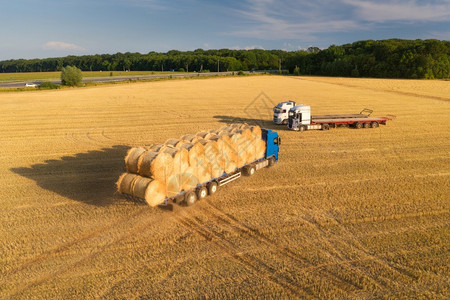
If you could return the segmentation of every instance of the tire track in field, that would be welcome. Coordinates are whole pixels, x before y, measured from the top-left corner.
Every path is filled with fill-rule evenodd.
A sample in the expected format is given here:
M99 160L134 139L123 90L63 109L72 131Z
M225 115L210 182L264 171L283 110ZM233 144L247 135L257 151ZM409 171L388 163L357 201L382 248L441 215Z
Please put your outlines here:
M306 259L288 248L284 247L260 233L255 229L247 225L208 202L205 202L216 212L206 209L204 209L218 220L229 225L237 232L246 234L248 237L252 238L265 245L273 248L274 252L280 253L294 261L301 264L305 264L309 265L301 270L313 271L318 273L337 283L336 288L344 290L339 286L343 284L348 286L350 290L357 289L362 289L362 287L328 270L322 269L328 266L341 265L346 265L351 264L354 260L340 260L339 262L322 264L320 265L314 265ZM325 252L335 257L329 251L320 250L321 252Z
M358 240L355 234L352 233L345 225L345 224L336 218L334 218L335 222L340 225L339 226L350 238L355 247L359 249L362 253L362 254L373 258L374 261L385 268L411 279L414 282L420 279L410 271L408 267L398 263L381 258L377 255L373 254L360 242ZM439 210L428 212L430 213L424 212L415 213L393 214L382 220L394 220L398 218L409 218L421 216L431 216L435 215L448 214L449 210ZM349 242L347 244L351 246Z
M120 242L131 236L134 237L144 232L148 225L154 222L154 220L150 218L150 219L142 221L142 224L132 227L123 234L116 238L110 242L105 244L96 251L83 256L81 258L67 266L62 266L56 271L50 274L44 275L21 287L17 288L14 292L9 295L9 297L17 297L27 290L28 290L45 282L53 279L60 275L65 273L89 261L98 255L104 253L105 250L111 246ZM149 211L144 209L133 215L139 218L133 220L137 220L137 222L141 221L143 212ZM127 217L120 220L128 219L129 221L130 216ZM120 222L115 222L116 225Z
M5 272L3 275L5 277L9 275L12 275L25 269L33 266L43 262L48 259L56 255L65 251L69 250L80 243L84 242L97 237L108 232L110 229L114 229L117 225L125 222L131 218L132 219L140 217L147 210L143 209L132 214L132 215L121 218L118 220L97 228L71 241L62 244L53 249L46 251L27 261L15 267L10 270Z
M287 278L278 276L275 276L275 270L266 264L261 260L251 255L240 252L238 247L219 234L201 224L192 217L185 215L174 216L177 222L184 227L190 232L199 236L211 243L248 269L254 272L260 276L288 291L298 297L307 297L305 296L313 297L311 291L299 288L296 284Z
M313 82L326 84L333 85L348 87L353 88L365 90L369 90L377 92L385 92L399 95L416 97L419 98L427 98L429 99L450 102L450 98L420 94L416 93L409 92L397 91L386 89L380 89L361 86L341 83L331 82L326 82L318 80L315 80L303 78L293 78L293 79Z
M371 256L365 255L366 258L360 258L351 260L347 260L344 252L338 247L333 244L331 240L323 230L321 225L316 222L305 217L300 217L304 222L310 225L315 232L320 236L322 242L327 246L334 251L324 250L326 249L320 249L320 252L327 253L338 260L343 261L349 261L352 269L357 269L361 274L363 276L371 281L377 288L381 289L382 287L378 279L370 275L359 267L357 267L353 264L356 262L367 261L371 261L375 259ZM343 239L339 239L340 242L342 242L348 246L353 250L357 250L349 244L343 241ZM388 288L384 284L383 285L384 288Z
M427 216L437 216L446 214L450 214L450 210L446 209L440 210L435 210L423 212L408 213L394 214L379 216L360 218L355 218L347 220L339 220L339 221L335 219L335 221L340 223L343 226L347 224L357 224L382 221L397 220Z
M116 280L114 282L111 286L106 287L104 291L99 293L99 295L95 298L113 298L113 295L108 296L112 291L122 283L128 280L132 275L140 273L143 270L149 266L143 261L141 267L135 269L130 272L122 272L121 276ZM180 260L175 263L171 263L169 268L165 272L166 274L163 279L157 281L152 284L159 284L165 281L173 276L178 268L185 263L191 258L186 257ZM150 259L157 257L162 254L164 250L154 254ZM188 234L184 234L186 235L181 236L178 240L185 238Z
M334 217L333 219L340 229L349 237L350 242L342 238L336 240L345 245L346 245L361 257L361 260L355 262L367 260L373 261L383 268L392 272L408 278L413 282L417 280L417 277L410 272L406 270L404 270L403 266L397 265L399 264L394 265L370 252L370 250L357 240L356 236L349 231L344 224ZM374 284L376 284L379 289L381 283L385 289L391 289L390 282L386 282L382 283L379 279L373 276L368 274L360 267L353 265L352 267L359 270L364 276L372 280ZM330 246L333 246L330 238L328 238L321 225L313 220L309 220L305 218L302 218L306 221L313 226L316 231L323 239L327 239ZM345 256L342 249L338 251ZM336 249L339 249L343 247L333 247Z
M342 225L337 221L336 221L344 231L347 235L351 237L351 243L345 242L347 245L355 247L361 255L364 255L368 257L374 259L372 260L388 270L390 270L394 273L397 273L406 277L413 281L417 281L415 280L419 279L410 272L406 270L398 264L390 263L384 259L381 258L376 255L371 253L370 250L357 240L356 236L349 231L346 227Z

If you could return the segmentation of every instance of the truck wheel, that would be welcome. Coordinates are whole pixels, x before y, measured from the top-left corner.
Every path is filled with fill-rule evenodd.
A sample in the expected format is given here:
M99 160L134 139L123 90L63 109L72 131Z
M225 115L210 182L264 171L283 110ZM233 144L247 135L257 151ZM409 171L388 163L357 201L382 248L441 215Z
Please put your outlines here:
M379 127L379 123L375 121L371 123L371 127L374 128L375 128Z
M192 206L197 200L197 196L195 192L191 191L192 192L188 192L185 197L185 201L184 201L187 206Z
M249 174L248 172L249 176L250 176L254 175L256 171L256 169L254 165L251 165L249 168Z
M322 124L322 130L329 130L329 124Z
M366 128L370 128L370 123L366 123L368 122L364 123L363 122L363 127Z
M356 122L354 125L355 128L357 129L361 129L362 128L362 124L360 122Z
M256 171L256 169L254 165L249 165L244 168L245 175L250 176L254 175L254 174Z
M200 200L204 199L208 194L208 191L206 187L202 186L197 189L197 199Z
M273 156L269 158L268 163L268 167L272 167L275 163L275 156L274 158Z
M211 183L210 181L207 185L208 194L211 195L215 194L217 192L218 186L217 182L213 181Z
M288 121L287 119L284 119L282 122L283 125L287 125Z
M306 130L306 126L303 126L303 125L299 127L299 131L305 131Z

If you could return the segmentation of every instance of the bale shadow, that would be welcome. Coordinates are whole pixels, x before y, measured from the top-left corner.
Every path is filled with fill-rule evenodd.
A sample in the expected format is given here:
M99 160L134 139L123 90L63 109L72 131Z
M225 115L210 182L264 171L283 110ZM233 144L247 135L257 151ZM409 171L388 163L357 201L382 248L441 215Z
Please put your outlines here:
M220 115L216 115L212 117L219 120L217 121L225 124L236 123L246 123L250 125L257 125L263 128L275 130L287 130L287 126L285 125L279 125L275 124L272 120L268 120L258 119L247 118L228 116Z
M93 205L102 206L112 204L116 190L115 183L122 172L125 172L124 158L127 152L130 147L122 145L116 145L109 148L103 148L100 150L89 151L85 153L79 153L72 156L64 156L57 160L48 160L43 163L36 164L29 167L10 168L11 171L22 176L33 180L42 188L53 192L70 199Z

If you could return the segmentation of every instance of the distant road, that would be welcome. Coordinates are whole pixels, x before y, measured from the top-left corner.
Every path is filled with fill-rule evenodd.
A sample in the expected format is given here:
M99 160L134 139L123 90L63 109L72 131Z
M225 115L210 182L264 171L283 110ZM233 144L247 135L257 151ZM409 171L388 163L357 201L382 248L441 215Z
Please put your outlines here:
M206 73L191 73L181 74L177 73L173 74L147 75L122 76L102 77L89 77L83 78L83 82L118 82L130 80L157 79L155 78L170 78L171 75L172 78L195 77L207 76L226 75L230 75L234 72L208 72ZM0 82L0 87L5 88L10 88L25 87L25 84L28 83L51 82L57 84L61 84L61 80L49 79L50 80L34 81L24 81L4 82ZM263 71L255 71L255 73L265 72ZM251 72L245 71L243 73L249 73ZM237 74L236 70L234 73Z

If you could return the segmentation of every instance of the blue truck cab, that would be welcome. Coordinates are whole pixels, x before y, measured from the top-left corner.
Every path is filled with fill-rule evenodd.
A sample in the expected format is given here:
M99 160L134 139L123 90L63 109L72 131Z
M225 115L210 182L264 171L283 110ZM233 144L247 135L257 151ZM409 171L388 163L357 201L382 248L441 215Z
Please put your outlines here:
M262 137L263 139L266 143L266 154L265 158L268 159L273 156L277 162L278 160L279 145L281 144L281 140L277 132L273 131L269 129L262 129Z

